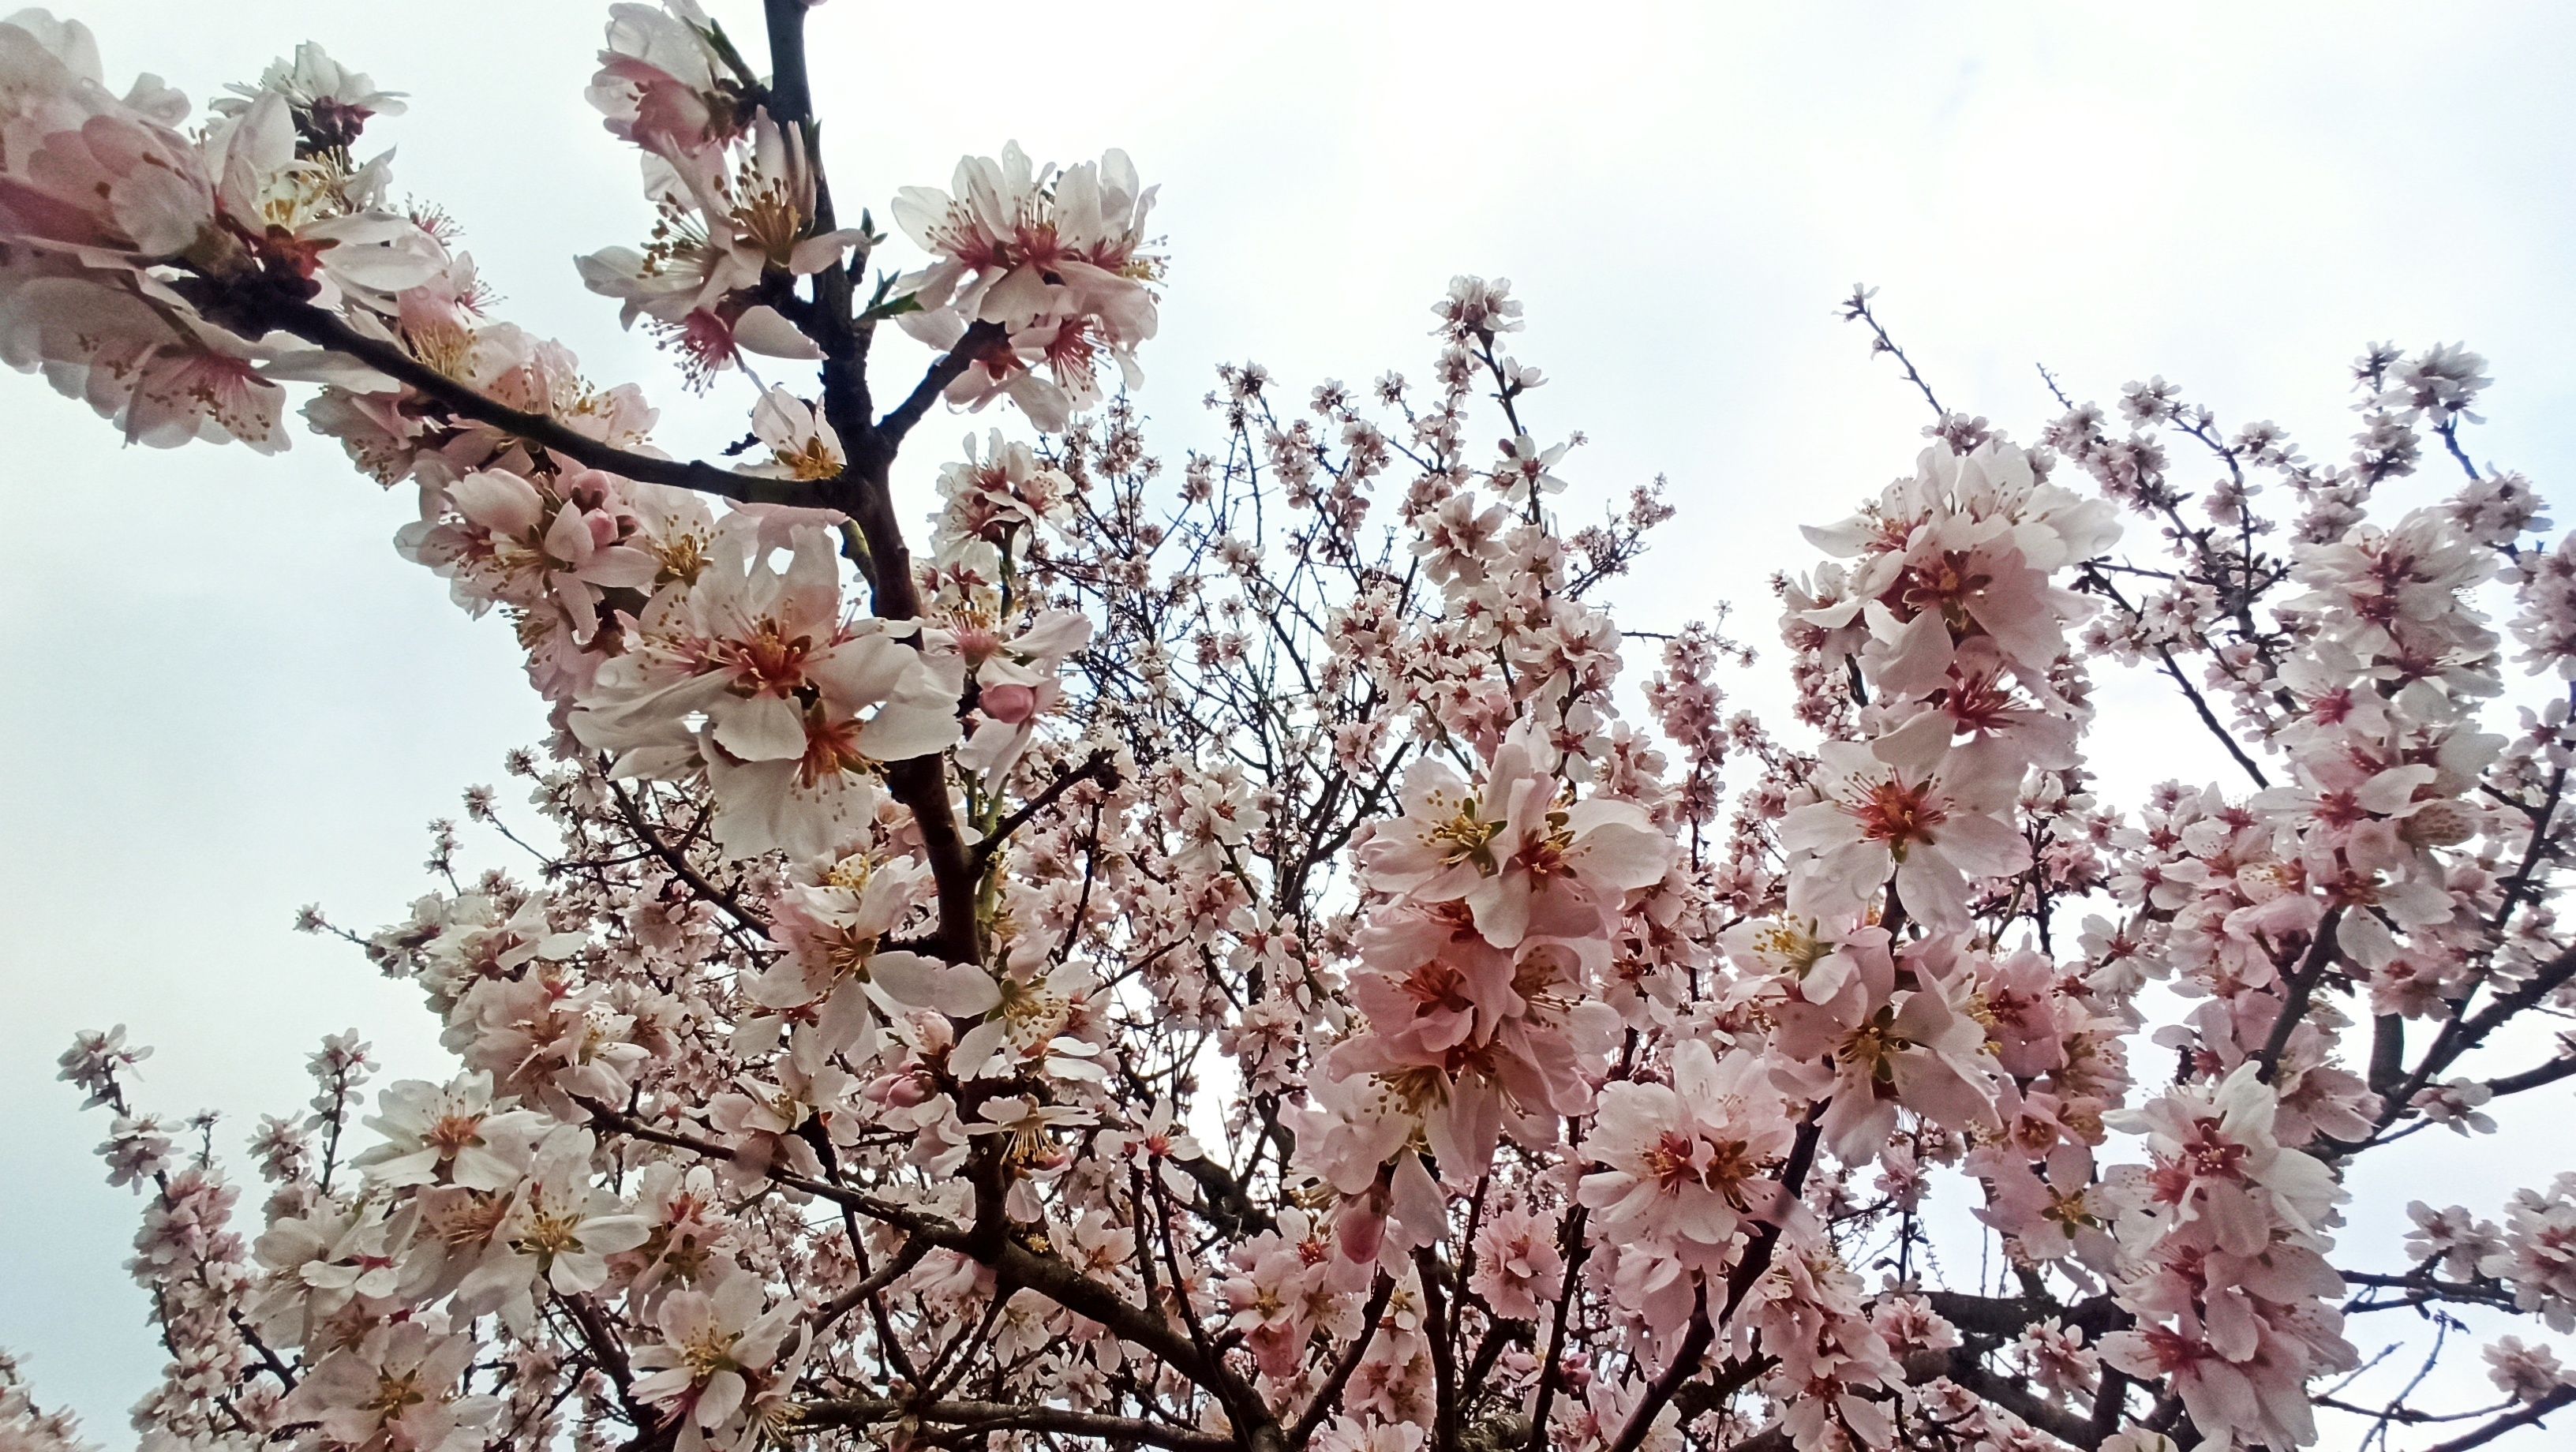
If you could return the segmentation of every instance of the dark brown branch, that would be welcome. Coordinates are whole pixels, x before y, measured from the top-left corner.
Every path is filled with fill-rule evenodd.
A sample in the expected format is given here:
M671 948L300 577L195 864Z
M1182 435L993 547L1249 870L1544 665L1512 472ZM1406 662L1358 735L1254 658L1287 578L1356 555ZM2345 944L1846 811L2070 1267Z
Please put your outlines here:
M1783 1231L1783 1220L1796 1206L1784 1206L1781 1219L1764 1225L1752 1238L1741 1261L1727 1275L1725 1301L1712 1315L1703 1285L1697 1309L1673 1360L1640 1397L1610 1452L1637 1452L1663 1409L1698 1370L1719 1326L1724 1324L1771 1263ZM1821 1134L1822 1104L1812 1107L1799 1128L1779 1181L1794 1203L1813 1164Z
M2096 1432L2091 1421L2049 1404L2016 1383L1989 1373L1970 1356L1953 1354L1945 1374L1962 1388L2053 1437L2074 1446L2088 1449L2097 1447L2107 1434Z
M911 394L874 425L880 444L889 457L902 440L927 413L946 388L995 347L1007 345L1008 332L998 323L979 321L969 326L953 348L933 362Z
M703 898L720 906L742 926L766 935L771 925L745 908L734 893L715 884L688 862L684 853L670 846L644 819L635 803L615 781L609 780L603 771L601 778L624 819L643 845L684 884Z
M1277 1425L1267 1420L1257 1392L1217 1356L1208 1355L1158 1313L1126 1301L1114 1288L1095 1280L1054 1253L1034 1251L1015 1239L1004 1238L998 1246L980 1245L972 1230L850 1189L772 1168L766 1170L767 1179L891 1224L934 1246L958 1251L987 1264L1001 1283L1035 1291L1068 1310L1099 1323L1121 1338L1157 1355L1191 1381L1209 1390L1232 1414L1254 1422L1239 1439L1259 1452L1271 1452L1281 1446ZM598 1128L728 1161L738 1157L730 1147L647 1125L596 1100L575 1095Z
M2498 908L2490 921L2490 929L2501 933L2524 897L2536 887L2535 874L2549 845L2552 820L2561 801L2568 775L2565 767L2554 769L2542 804L2532 819L2532 829L2518 868L2507 882Z
M1369 1350L1395 1286L1394 1279L1381 1269L1363 1313L1362 1326L1311 1401L1307 1410L1288 1434L1287 1444L1290 1449L1303 1449L1324 1421L1338 1410L1342 1392Z
M2350 1153L2378 1141L2378 1136L2411 1108L2414 1096L2459 1058L2477 1048L2497 1027L2533 1008L2576 977L2576 948L2551 959L2513 991L2500 995L2476 1014L2463 1013L2465 1001L2455 1010L2404 1084L2385 1100L2373 1137L2358 1144L2333 1146L2341 1153Z
M1992 1297L1945 1291L1929 1291L1922 1294L1932 1310L1963 1333L2005 1341L2019 1336L2028 1326L2055 1316L2062 1326L2084 1329L2089 1339L2098 1340L2102 1334L2131 1325L2131 1316L2105 1293L2064 1306L2047 1297Z
M861 1427L906 1420L985 1431L1020 1430L1056 1433L1161 1448L1171 1452L1218 1452L1233 1445L1232 1438L1167 1426L1145 1420L1038 1406L972 1401L938 1401L916 1404L894 1399L848 1399L803 1403L796 1408L799 1425L810 1427Z
M495 428L585 466L639 481L693 490L741 502L812 506L823 502L808 482L745 475L702 462L665 459L619 449L587 436L550 417L510 408L420 362L395 343L369 338L332 313L304 302L271 301L258 306L251 315L272 327L332 352L354 358L449 408L453 413Z
M1548 1445L1547 1426L1561 1373L1561 1361L1571 1306L1580 1285L1579 1274L1589 1251L1585 1235L1588 1217L1587 1208L1578 1205L1571 1209L1563 1225L1560 1252L1565 1267L1560 1289L1553 1306L1549 1336L1541 1366L1541 1373L1533 1404L1532 1426L1526 1452L1543 1452Z
M764 0L764 18L769 39L772 73L769 79L767 103L773 118L783 126L799 125L814 119L802 27L809 0Z
M1949 414L1903 349L1895 342L1868 306L1870 289L1856 286L1852 294L1843 304L1843 317L1864 323L1874 336L1872 352L1891 354L1903 369L1907 378L1918 390L1941 422L1947 423Z
M1000 821L975 849L973 861L979 872L986 866L1011 834L1050 807L1075 787L1087 781L1096 781L1105 789L1114 790L1120 780L1112 753L1104 749L1096 751L1080 766L1058 777L1035 796Z
M2503 1097L2540 1087L2576 1075L2576 1054L2567 1054L2537 1067L2488 1081L2487 1086L2494 1097Z
M1416 1265L1424 1300L1424 1332L1429 1345L1434 1373L1434 1415L1429 1444L1433 1452L1456 1452L1458 1428L1458 1387L1454 1340L1454 1309L1442 1289L1439 1261L1427 1245L1415 1251Z
M2327 910L2314 929L2309 950L2294 977L2286 985L2282 1006L2257 1057L2257 1078L2268 1085L2274 1080L2279 1060L2313 996L2314 990L2335 956L2335 933L2345 909L2340 906Z
M934 1246L929 1240L917 1236L907 1240L896 1254L886 1265L836 1296L817 1313L815 1323L817 1330L825 1328L881 1292L920 1263Z
M2535 1425L2551 1413L2576 1402L2576 1387L2561 1385L2530 1405L2502 1415L2471 1432L2429 1448L2426 1452L2469 1452L2523 1426Z
M2268 780L2260 768L2219 720L2203 694L2188 680L2168 646L2159 644L2156 649L2167 673L2178 685L2201 720L2241 768L2245 770L2258 789L2268 789Z

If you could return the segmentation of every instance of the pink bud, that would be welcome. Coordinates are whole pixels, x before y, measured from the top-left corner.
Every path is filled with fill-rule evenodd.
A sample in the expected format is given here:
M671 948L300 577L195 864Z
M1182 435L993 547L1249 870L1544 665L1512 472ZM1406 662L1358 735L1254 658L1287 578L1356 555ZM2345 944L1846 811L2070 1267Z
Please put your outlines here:
M1037 694L1033 687L1016 684L998 684L984 689L979 696L980 707L989 719L1008 725L1019 725L1029 720L1036 710Z

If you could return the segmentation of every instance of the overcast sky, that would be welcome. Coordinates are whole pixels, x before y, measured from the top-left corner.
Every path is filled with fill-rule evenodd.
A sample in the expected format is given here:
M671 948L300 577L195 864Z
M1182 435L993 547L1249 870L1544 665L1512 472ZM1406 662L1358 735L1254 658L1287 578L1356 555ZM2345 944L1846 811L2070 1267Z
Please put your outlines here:
M1455 271L1510 276L1531 320L1517 353L1552 378L1530 407L1535 432L1591 436L1561 473L1602 499L1662 472L1681 511L1658 554L1615 592L1623 624L1666 629L1733 597L1749 637L1771 643L1766 574L1811 560L1794 524L1834 517L1911 464L1923 405L1830 309L1860 279L1946 400L2031 437L2051 414L2034 362L2086 397L2158 371L2235 422L2273 417L2324 459L2346 452L2345 362L2370 340L2469 340L2499 377L2474 448L2556 490L2576 457L2576 333L2571 333L2576 10L2563 5L1936 6L1358 3L888 6L835 0L815 14L815 69L836 193L853 208L1018 138L1037 158L1072 162L1120 145L1161 192L1173 264L1145 400L1167 458L1214 438L1196 403L1220 359L1260 358L1290 387L1426 368L1428 304ZM157 1110L223 1109L225 1145L307 1095L299 1062L320 1034L361 1025L396 1074L444 1076L431 1019L344 948L288 931L306 901L364 929L424 891L422 826L540 729L505 626L468 620L388 544L407 512L310 437L280 460L232 449L122 450L108 427L34 380L0 376L0 485L18 548L0 583L0 671L22 704L0 719L0 1165L0 1343L22 1351L45 1403L73 1405L110 1447L161 1361L121 1266L137 1203L102 1186L90 1149L105 1130L51 1074L73 1030L123 1021L157 1048L142 1095ZM598 380L640 379L673 413L675 451L740 432L741 397L695 409L572 274L572 254L643 237L634 165L581 100L606 7L563 0L102 0L76 12L98 31L112 82L149 68L201 99L309 37L413 100L370 136L398 146L397 188L450 210L511 318L573 344ZM2211 756L2147 691L2111 690L2114 780L2217 775ZM2520 1167L2444 1136L2407 1168L2486 1214ZM2356 1226L2385 1227L2422 1184L2362 1184ZM918 477L968 424L933 421L906 466ZM737 34L757 36L757 5L711 0Z

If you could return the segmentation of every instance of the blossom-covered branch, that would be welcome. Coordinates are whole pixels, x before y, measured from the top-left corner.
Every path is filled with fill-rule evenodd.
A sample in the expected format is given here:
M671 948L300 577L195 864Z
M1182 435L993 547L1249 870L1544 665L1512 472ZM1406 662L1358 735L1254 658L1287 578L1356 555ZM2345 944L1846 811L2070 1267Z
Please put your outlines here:
M442 824L431 892L372 934L302 915L422 994L455 1072L382 1085L356 1032L325 1041L309 1107L258 1126L256 1228L243 1227L212 1119L156 1116L122 1030L82 1036L61 1069L109 1118L105 1163L147 1203L135 1261L169 1365L135 1420L164 1449L734 1448L782 1442L1340 1452L2296 1449L2351 1417L2369 1442L2420 1432L2466 1449L2544 1425L2572 1396L2547 1334L2576 1329L2576 1174L2478 1209L2417 1203L2402 1243L2353 1242L2339 1211L2355 1163L2576 1079L2576 948L2560 925L2576 581L2527 481L2470 462L2484 362L2460 347L2366 352L2350 459L2317 464L2268 423L2230 429L2159 378L2049 421L2029 446L1942 402L1861 289L1843 306L1936 414L1907 473L1807 535L1821 558L1775 579L1791 720L1729 709L1726 678L1758 663L1727 617L1623 636L1609 596L1673 511L1661 480L1591 496L1507 282L1460 276L1435 305L1428 371L1290 393L1256 363L1221 367L1198 448L1157 456L1127 395L1163 304L1151 191L1123 152L1058 169L1009 146L887 200L912 259L825 174L803 0L765 0L765 67L691 0L614 4L589 99L640 159L649 231L580 259L579 278L672 352L684 387L734 390L749 431L727 466L666 456L641 388L591 384L565 349L496 320L448 213L389 205L390 161L359 150L402 101L308 45L199 114L154 78L113 92L87 30L33 11L0 23L0 353L145 443L285 446L285 399L371 478L415 492L397 550L514 627L549 727L464 814L512 862L474 871ZM2170 682L2177 727L2214 735L2240 776L2117 800L2090 747L2098 678L2132 668ZM2477 1337L2501 1401L2451 1405L2358 1355L2345 1323L2395 1312ZM932 516L903 519L892 470L943 409L1000 419L939 464ZM78 1436L0 1363L0 1442L56 1450ZM2386 508L2431 435L2467 479L2433 504Z

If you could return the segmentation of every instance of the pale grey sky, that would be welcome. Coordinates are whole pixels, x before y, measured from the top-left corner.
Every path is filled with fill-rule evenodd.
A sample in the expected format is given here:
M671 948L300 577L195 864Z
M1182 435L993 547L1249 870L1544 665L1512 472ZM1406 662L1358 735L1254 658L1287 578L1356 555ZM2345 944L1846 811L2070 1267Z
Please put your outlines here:
M2084 397L2159 371L2234 421L2274 417L2322 458L2345 452L2344 364L2366 341L2467 339L2495 364L2478 455L2524 469L2553 494L2575 460L2575 106L2564 83L2576 12L2556 4L1809 5L1174 3L1138 0L1106 10L990 0L967 11L834 0L815 15L816 62L835 186L846 208L947 178L955 156L1010 141L1064 162L1123 145L1155 182L1174 261L1145 399L1167 458L1213 438L1196 405L1218 360L1258 357L1290 388L1425 368L1429 301L1458 270L1511 277L1532 318L1520 355L1549 373L1532 426L1592 437L1561 472L1602 498L1664 472L1681 511L1657 556L1617 592L1625 624L1664 628L1731 596L1749 637L1770 643L1767 573L1809 561L1794 524L1833 516L1911 464L1922 405L1830 307L1860 279L1949 403L2029 436L2050 416L2035 360ZM17 684L0 779L0 1164L0 1342L24 1353L42 1399L75 1406L110 1447L160 1361L121 1269L136 1202L102 1186L90 1150L105 1128L50 1076L72 1031L121 1021L158 1048L142 1090L155 1108L226 1110L225 1142L305 1098L300 1059L321 1033L361 1025L397 1073L441 1074L431 1020L348 951L287 931L300 902L371 927L423 889L421 827L539 727L504 626L466 620L388 541L407 513L309 437L278 461L233 450L137 451L34 379L2 377L0 482L20 552L0 583L0 671ZM200 99L309 37L413 100L378 136L399 148L397 189L448 207L513 319L571 342L598 379L641 378L674 419L673 449L740 433L738 396L693 406L572 276L571 255L643 235L633 164L581 100L606 7L583 0L101 0L63 8L96 28L113 78L154 69ZM2206 752L2125 686L2110 692L2114 776L2214 775ZM2486 1213L2515 1172L2485 1146L2442 1144L2410 1169ZM2383 1226L2418 1186L2363 1184L2357 1226ZM710 0L718 17L755 36L756 5ZM917 451L944 450L966 421L923 429Z

